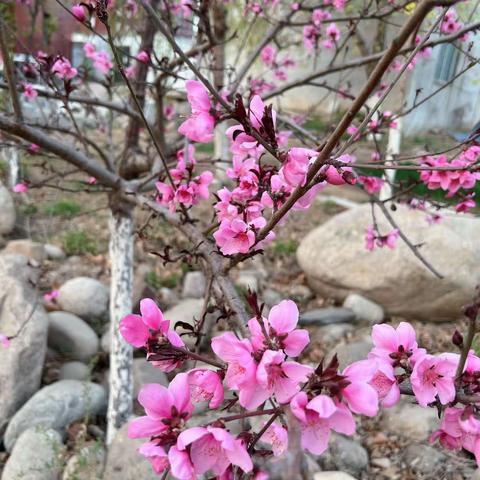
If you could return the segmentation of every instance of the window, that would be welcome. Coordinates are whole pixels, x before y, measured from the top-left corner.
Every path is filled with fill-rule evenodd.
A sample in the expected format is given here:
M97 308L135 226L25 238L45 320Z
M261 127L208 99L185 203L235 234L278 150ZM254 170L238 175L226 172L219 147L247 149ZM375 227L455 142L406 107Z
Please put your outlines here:
M455 75L460 52L457 50L453 44L442 44L437 61L435 73L435 80L443 82L449 82Z

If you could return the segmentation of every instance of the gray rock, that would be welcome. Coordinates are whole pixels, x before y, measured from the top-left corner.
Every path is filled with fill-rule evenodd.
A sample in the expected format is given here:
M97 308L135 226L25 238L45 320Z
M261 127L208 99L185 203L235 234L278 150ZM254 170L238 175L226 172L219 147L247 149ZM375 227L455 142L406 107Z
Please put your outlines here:
M359 360L365 359L373 346L372 340L369 336L364 338L353 342L347 343L342 342L336 346L328 356L330 359L336 352L338 359L341 370L349 364Z
M267 306L271 307L281 302L283 298L281 294L278 292L272 289L265 289L265 290L262 295L261 299Z
M127 437L128 423L118 431L109 447L103 476L103 480L158 480L158 478L149 462L137 452L138 447L145 441L141 439L131 439Z
M264 459L258 458L256 462L260 470L266 472L269 480L283 480L289 477L285 474L291 467L292 463L296 463L295 453L291 452L287 450L287 452L279 458L268 457ZM320 468L317 462L308 454L303 454L300 467L302 472L302 478L309 479L313 479L316 473L318 473Z
M0 213L0 235L8 235L13 229L15 225L16 217L15 209L14 204L12 197L10 193L4 185L0 181L0 206L1 204Z
M312 330L314 331L310 335L311 341L330 342L338 341L341 339L349 332L353 331L355 328L353 324L347 323L334 323L336 324L325 325Z
M206 285L206 281L203 272L199 271L186 272L183 283L182 296L184 298L203 298L205 293Z
M326 307L328 308L321 308L302 313L299 319L299 323L306 326L313 325L324 325L336 323L347 323L355 321L355 315L353 311L347 308Z
M389 314L430 321L447 321L459 317L462 306L471 301L472 293L480 282L480 254L477 239L480 235L480 223L475 217L467 215L457 216L447 215L439 225L429 226L425 219L425 213L400 205L391 213L396 223L414 245L422 245L421 253L445 278L439 279L420 262L400 239L395 249L378 248L370 252L364 248L365 228L372 223L370 205L366 204L340 213L308 234L302 241L297 251L298 262L306 274L310 285L319 293L343 301L349 293L357 292L383 306ZM380 212L376 217L380 232L385 233L393 228Z
M387 469L391 467L392 462L388 458L384 457L380 458L375 458L371 460L371 464L374 466L384 469Z
M77 361L71 361L73 362L68 362L62 365L59 371L59 380L76 380L83 381L88 379L90 375L90 368L85 364L81 362Z
M370 324L377 324L382 322L384 318L384 312L382 307L376 303L358 294L349 294L343 304L343 306L352 310L353 311L358 322L364 322Z
M423 444L416 445L409 445L405 450L403 458L405 462L413 472L423 475L427 474L433 478L443 472L445 467L444 463L447 458L445 454L430 446Z
M171 289L166 287L162 287L161 289L160 287L158 298L161 304L166 305L169 307L174 305L178 303L178 299L177 295L174 290Z
M476 469L472 474L469 479L470 480L480 480L480 469Z
M369 462L369 456L367 450L359 443L349 438L337 434L333 434L330 440L328 450L317 459L323 470L333 470L337 469L351 474L360 476L360 474L368 468Z
M295 284L290 286L289 291L289 296L295 300L300 301L306 301L310 300L313 296L313 294L311 290L308 286L300 284Z
M94 330L82 319L70 313L61 311L56 311L48 314L49 320L48 346L61 353L66 357L74 360L87 361L93 357L98 352L99 346L99 340Z
M138 309L140 300L144 298L155 298L155 292L153 288L148 284L146 280L147 276L151 271L150 265L143 263L139 263L136 267L134 272L133 287L132 300L132 304L136 310Z
M326 471L322 472L319 472L314 475L313 480L356 480L356 479L347 473L339 471Z
M171 328L173 328L177 322L181 321L194 326L194 319L199 319L203 308L204 301L201 299L194 299L190 298L181 300L178 304L164 313L164 318L171 321ZM192 347L194 345L195 341L194 337L186 335L182 335L182 339L188 347ZM182 329L177 330L181 333Z
M259 291L259 278L255 271L245 270L239 272L235 284L246 291L249 289L252 291Z
M134 398L137 398L139 392L142 387L143 386L148 383L157 383L168 387L169 382L166 374L148 362L143 358L135 358L133 361L133 371L134 393Z
M18 255L0 255L0 333L9 336L14 336L9 347L0 349L0 435L12 414L37 391L40 385L42 370L46 352L47 342L48 319L44 310L29 282L34 276L32 269L28 266L26 257Z
M33 428L29 428L21 434L12 451L11 455L5 465L2 476L2 480L58 480L61 471L63 450L61 435L56 431L51 429Z
M98 318L103 318L107 313L109 298L109 292L107 287L97 280L89 277L77 277L67 281L60 287L57 302L62 309L75 314L83 318L88 321Z
M402 399L396 406L389 409L385 409L383 419L385 430L404 436L414 441L422 441L426 440L434 429L438 428L439 422L436 411L429 408L423 408L415 404L409 403L408 400Z
M110 353L111 347L111 336L110 325L109 323L106 327L105 331L101 337L100 342L101 350L106 353Z
M95 415L106 408L106 394L104 388L97 384L72 380L61 380L43 388L33 395L13 417L10 422L5 433L4 442L6 450L10 452L21 433L31 427L41 426L58 430L62 430L71 423L80 419L87 415Z
M22 255L30 259L40 263L46 259L46 252L43 244L33 241L29 239L21 239L9 241L7 245L4 250L5 253Z
M52 260L61 260L65 258L66 256L65 252L59 247L55 245L51 244L45 244L44 247L47 257Z
M74 454L68 461L62 476L62 480L101 480L106 457L106 452L104 447L98 443L90 443L82 448L79 452Z

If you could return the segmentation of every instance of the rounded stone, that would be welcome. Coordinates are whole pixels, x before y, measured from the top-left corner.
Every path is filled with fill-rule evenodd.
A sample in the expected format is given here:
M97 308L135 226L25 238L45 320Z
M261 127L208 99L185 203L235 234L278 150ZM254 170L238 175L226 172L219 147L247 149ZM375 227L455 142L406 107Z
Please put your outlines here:
M186 272L183 283L182 296L184 298L203 298L205 293L206 285L206 281L203 272L199 271Z
M313 480L356 480L356 479L347 473L340 471L326 471L322 472L319 472L314 475Z
M89 415L96 415L105 409L107 400L104 388L98 384L73 380L61 380L41 389L34 395L18 410L9 423L4 436L4 444L7 451L11 452L16 441L23 432L32 427L43 427L47 429L63 430L71 423Z
M74 360L87 361L97 353L99 348L99 340L95 332L85 321L73 314L61 311L56 311L48 314L49 320L48 345L66 357Z
M9 419L38 389L40 385L47 344L48 318L41 304L38 300L38 293L31 287L32 269L28 266L26 257L19 255L0 255L0 283L2 287L0 323L0 332L6 335L17 335L11 342L9 348L0 348L0 432L3 431Z
M33 241L29 239L20 239L16 240L13 240L8 243L4 250L7 253L23 255L28 258L37 262L42 263L46 259L47 255L43 244Z
M2 476L2 480L58 480L61 469L62 461L62 456L64 448L60 434L56 431L51 429L33 428L29 428L20 435L5 465Z
M16 217L15 208L12 196L6 187L0 182L0 206L1 204L0 213L0 235L6 235L10 233L13 229L15 225Z
M96 279L85 277L77 277L67 281L60 287L57 302L63 310L73 313L89 321L96 318L103 318L107 313L109 298L109 292L107 287Z
M59 371L59 380L78 380L80 381L87 380L90 374L90 370L88 366L82 362L76 361L71 361L73 362L68 362L62 365Z
M345 307L351 309L354 313L357 321L372 324L377 324L382 322L384 318L384 311L382 307L376 303L358 294L349 294L342 305Z
M130 439L127 434L128 430L128 423L118 431L109 446L103 478L103 480L135 479L150 480L159 480L148 460L140 456L137 450L142 443L144 443L144 439Z
M55 245L51 244L45 244L44 247L46 254L49 259L56 260L61 260L65 258L66 256L65 252L59 247Z
M399 204L391 216L413 245L421 245L420 253L444 278L438 278L417 258L400 238L395 249L383 248L367 251L364 244L365 229L372 223L370 203L340 213L312 231L302 240L297 251L297 257L299 264L307 276L309 285L321 295L332 297L342 301L351 293L358 293L381 305L389 314L429 321L450 321L461 316L462 307L471 301L472 293L480 282L480 254L477 239L480 235L480 221L471 215L445 215L440 224L430 226L425 220L425 213ZM391 225L379 211L376 217L379 230L383 235L393 229Z

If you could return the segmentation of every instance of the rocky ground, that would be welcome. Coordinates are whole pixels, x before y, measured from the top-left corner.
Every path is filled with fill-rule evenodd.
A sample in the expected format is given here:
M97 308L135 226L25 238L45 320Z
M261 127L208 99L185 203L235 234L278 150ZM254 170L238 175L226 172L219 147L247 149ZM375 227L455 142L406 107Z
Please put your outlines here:
M139 442L128 439L124 427L107 451L104 445L106 404L108 392L108 295L109 265L107 256L106 195L81 194L71 201L71 195L58 191L34 191L16 199L16 217L8 190L0 186L0 234L4 235L0 261L0 284L6 286L1 295L0 332L8 335L19 334L8 349L0 349L0 471L2 480L85 480L89 479L121 480L158 478L135 451ZM337 217L346 207L320 197L307 215L297 214L289 219L273 244L234 275L238 290L255 289L268 308L284 298L296 300L302 313L301 323L310 330L312 342L304 359L314 364L336 352L342 365L364 357L371 347L369 333L373 324L386 321L396 324L404 318L412 322L419 333L420 343L433 352L452 348L451 337L455 327L463 329L459 306L471 296L479 253L463 237L479 238L474 225L445 222L440 233L400 210L396 215L416 241L428 240L425 250L440 267L457 269L447 287L425 271L403 246L393 252L365 253L362 234L367 216ZM407 399L373 419L359 419L356 437L333 436L328 453L308 460L308 467L314 480L391 479L478 479L474 460L468 454L452 455L428 444L427 437L438 424L435 411L418 408ZM169 320L189 322L201 312L206 281L195 265L175 264L163 265L155 254L178 238L169 226L159 222L146 224L146 216L140 215L137 224L145 228L136 241L135 302L146 295L157 299ZM139 357L134 360L134 387L136 395L142 384L151 382L168 383L168 378ZM363 202L367 199L355 189L345 187L339 197L350 202ZM59 289L58 298L44 302L43 294ZM203 407L195 415L199 422L208 414ZM442 255L458 259L451 267Z

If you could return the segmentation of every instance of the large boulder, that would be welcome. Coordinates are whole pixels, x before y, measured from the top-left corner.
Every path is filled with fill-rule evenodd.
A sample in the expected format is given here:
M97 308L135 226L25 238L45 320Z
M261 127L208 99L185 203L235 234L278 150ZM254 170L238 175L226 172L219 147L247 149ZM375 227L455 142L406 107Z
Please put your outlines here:
M56 311L48 314L49 320L48 346L67 357L74 360L87 361L97 353L99 349L99 339L94 330L82 319L70 313L61 311Z
M10 193L4 185L0 181L0 236L9 234L13 229L15 225L16 217L14 203L12 197Z
M164 312L164 317L171 321L171 327L173 328L177 322L182 322L194 326L195 324L195 320L199 320L202 312L204 302L202 299L192 298L187 298L182 300L172 308ZM195 338L190 335L182 335L182 339L189 348L193 348L195 344ZM188 330L179 329L179 333L187 332Z
M103 480L135 480L139 479L146 480L158 480L159 477L155 473L149 461L138 453L137 449L146 440L136 439L130 439L127 434L128 428L128 423L117 432L112 442L109 446L103 478Z
M14 337L8 348L0 348L0 434L4 429L7 422L14 412L36 392L40 385L42 370L46 352L48 323L47 316L30 282L35 279L35 271L27 265L28 259L24 256L2 254L0 258L0 332L5 335Z
M362 205L337 215L308 234L301 243L297 251L298 262L307 275L309 283L320 294L334 297L342 301L352 292L359 293L381 305L391 314L433 321L442 321L454 319L460 315L462 306L471 301L475 288L480 282L480 250L477 245L480 234L480 221L470 216L446 215L440 224L430 226L425 219L425 213L399 205L391 215L400 228L414 245L421 245L419 251L445 278L439 279L417 258L400 238L395 249L377 248L373 251L366 251L364 238L367 226L372 224L371 205ZM382 234L391 231L392 227L381 212L377 211L376 220Z
M60 287L57 302L63 310L73 313L83 318L88 321L95 319L104 317L107 313L109 298L109 293L108 288L96 279L87 277L77 277L69 280Z
M51 429L31 428L24 431L20 436L13 450L11 455L5 465L1 479L6 480L58 480L60 475L62 462L63 447L61 436L57 431Z
M35 242L29 239L20 239L16 240L13 240L8 243L4 250L7 253L23 255L30 259L40 263L44 261L47 256L45 248L42 243Z
M73 380L61 380L43 388L30 398L12 418L5 433L4 444L7 451L11 451L15 443L22 432L29 428L37 426L59 430L63 430L71 423L81 419L87 415L95 415L104 410L106 406L106 394L104 388L98 384Z

